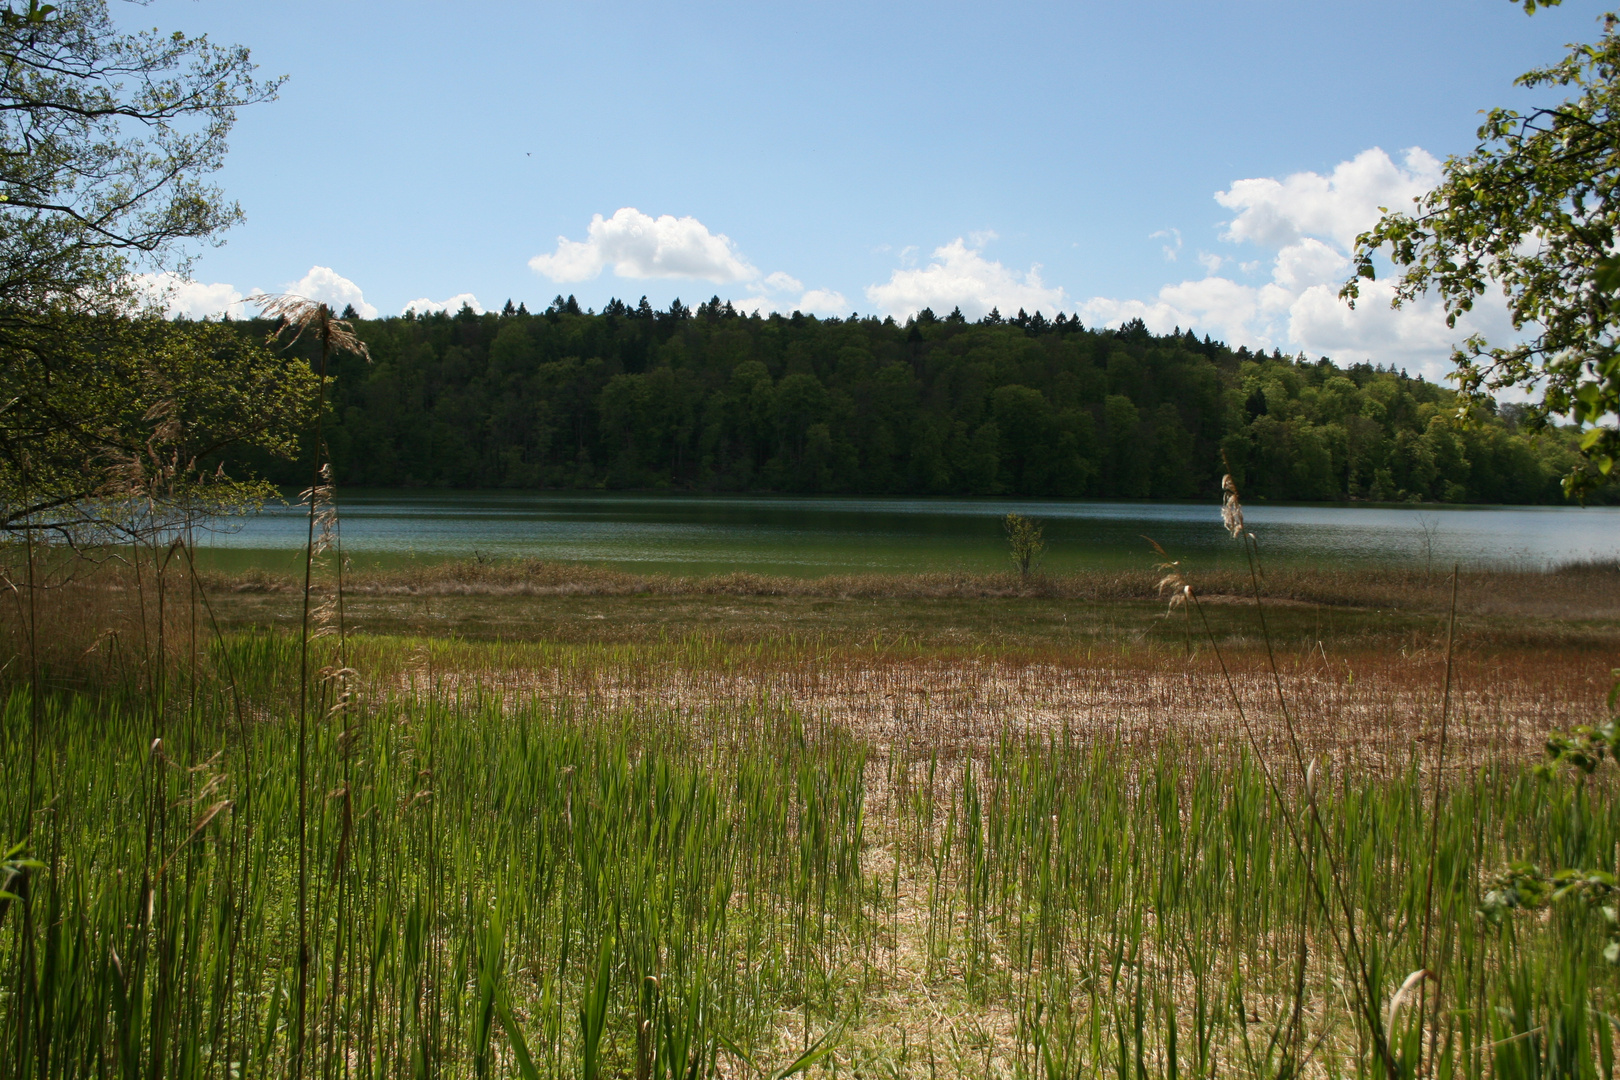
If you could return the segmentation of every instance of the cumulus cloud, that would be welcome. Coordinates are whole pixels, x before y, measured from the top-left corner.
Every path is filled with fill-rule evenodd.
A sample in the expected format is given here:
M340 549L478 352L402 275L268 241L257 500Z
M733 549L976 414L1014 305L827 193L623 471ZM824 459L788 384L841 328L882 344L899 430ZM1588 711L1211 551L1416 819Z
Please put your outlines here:
M1282 248L1274 258L1273 277L1276 284L1291 292L1321 285L1343 281L1352 266L1347 255L1314 237L1305 237Z
M808 313L839 315L851 311L850 306L842 293L836 290L812 289L802 295L799 302L799 309Z
M1410 209L1412 199L1436 185L1442 175L1439 161L1420 148L1409 148L1404 155L1405 168L1397 166L1384 150L1374 147L1339 165L1328 176L1306 171L1282 179L1260 178L1237 180L1229 190L1214 195L1220 205L1239 212L1229 224L1224 239L1253 242L1264 247L1283 248L1308 236L1324 237L1342 249L1351 248L1357 235L1377 220L1380 206L1401 210Z
M435 301L425 298L414 299L403 306L401 314L413 312L419 315L440 311L444 311L452 313L459 312L464 305L469 307L477 314L482 314L484 310L475 295L469 292L458 294L442 301Z
M133 280L138 290L170 317L182 315L193 318L216 317L228 313L234 317L243 316L248 306L260 306L266 292L256 288L244 293L229 283L207 283L186 279L171 273L137 274ZM282 286L283 293L325 302L339 311L351 305L362 318L374 318L378 313L376 308L365 300L360 287L331 268L316 265L300 279Z
M1444 310L1436 299L1429 295L1398 310L1389 307L1394 285L1386 280L1363 284L1361 299L1353 311L1337 297L1336 287L1319 285L1306 289L1289 307L1289 335L1295 340L1310 343L1310 351L1352 360L1368 358L1406 364L1437 379L1450 371L1449 358L1454 347L1470 333L1480 332L1490 341L1505 341L1517 336L1501 293L1489 292L1477 300L1474 308L1454 329L1446 326Z
M828 289L806 289L802 281L781 270L762 275L724 234L712 232L694 217L650 216L630 207L618 209L610 218L594 215L582 242L559 237L555 251L534 256L528 263L533 270L557 282L577 282L595 278L608 268L621 279L680 278L744 284L749 294L731 301L737 310L752 313L801 311L821 315L844 314L848 309L843 294Z
M217 317L224 313L239 317L247 313L246 308L260 306L266 295L262 289L252 289L245 294L229 284L191 281L169 273L136 275L133 280L138 292L171 317L182 315L194 318ZM316 265L300 279L286 284L280 289L283 293L325 302L339 312L351 305L361 318L372 319L378 316L378 309L366 300L360 287L331 268ZM406 303L400 311L422 314L437 311L457 312L465 304L481 315L484 310L474 293L466 292L438 301L423 297Z
M1455 329L1446 327L1442 307L1428 297L1396 311L1389 307L1393 287L1385 280L1368 284L1354 311L1338 298L1338 288L1349 274L1355 237L1378 221L1380 207L1404 209L1441 179L1440 162L1419 147L1406 150L1399 165L1381 149L1373 147L1338 165L1329 173L1302 172L1282 178L1243 178L1215 195L1216 202L1237 214L1226 226L1222 240L1263 249L1260 259L1199 254L1207 277L1164 286L1152 300L1095 297L1078 306L1086 322L1110 327L1138 317L1154 332L1167 332L1176 326L1195 328L1236 344L1328 355L1342 362L1372 361L1405 366L1437 378L1447 373L1452 345L1476 330L1497 341L1512 335L1503 300L1496 292L1484 296ZM1270 280L1259 285L1219 275L1228 262L1247 275L1269 266Z
M1251 338L1249 327L1262 313L1262 291L1220 277L1212 276L1165 287L1153 301L1094 298L1079 306L1082 319L1089 324L1114 327L1138 317L1154 333L1169 333L1175 326L1186 327L1197 326L1216 337L1234 343L1258 344Z
M555 252L533 256L528 266L556 282L575 282L593 279L609 266L618 277L637 279L654 278L690 278L721 282L749 281L758 277L758 271L739 254L728 237L712 232L695 218L666 215L655 218L629 207L617 210L610 219L594 215L582 242L559 236Z
M338 274L332 268L315 265L311 267L304 277L285 286L284 292L312 300L324 302L338 312L351 305L360 317L368 319L377 317L378 309L365 300L361 288L354 282Z
M753 284L757 294L733 300L733 307L746 313L770 314L774 312L787 313L793 311L826 316L842 316L850 311L844 294L834 290L818 289L805 290L802 282L783 272L778 271L766 276Z
M134 284L139 293L169 317L216 318L226 313L236 317L244 314L244 295L231 285L223 283L202 283L167 272L156 274L140 274L134 276Z
M774 313L786 314L793 311L828 317L835 316L842 317L851 311L844 294L834 290L809 290L797 298L788 297L750 296L732 301L734 308L742 313L768 315Z
M865 296L882 311L897 318L905 318L928 306L941 316L958 306L968 318L978 319L995 307L1007 315L1021 309L1054 313L1070 306L1062 288L1045 286L1037 266L1022 274L984 256L981 250L959 238L934 250L930 263L919 268L895 270L887 283L868 286Z

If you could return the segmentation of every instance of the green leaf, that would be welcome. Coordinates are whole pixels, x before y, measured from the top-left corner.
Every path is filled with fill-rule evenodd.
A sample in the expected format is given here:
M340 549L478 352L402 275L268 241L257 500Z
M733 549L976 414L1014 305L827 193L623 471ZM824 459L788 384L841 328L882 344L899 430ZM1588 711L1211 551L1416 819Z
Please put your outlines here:
M496 1012L512 1048L522 1080L539 1080L539 1074L521 1030L514 1020L504 994L496 997Z
M835 1050L844 1030L845 1024L841 1023L826 1030L821 1037L788 1065L772 1074L770 1080L784 1080L813 1067Z

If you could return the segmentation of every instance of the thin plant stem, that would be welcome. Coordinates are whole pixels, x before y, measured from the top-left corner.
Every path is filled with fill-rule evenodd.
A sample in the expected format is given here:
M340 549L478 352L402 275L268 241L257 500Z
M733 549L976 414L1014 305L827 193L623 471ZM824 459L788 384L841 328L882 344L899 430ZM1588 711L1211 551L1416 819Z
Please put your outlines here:
M323 325L312 450L314 462L309 501L300 634L300 663L297 752L298 820L299 849L297 898L298 946L298 988L291 1073L294 1080L302 1080L305 1065L304 1056L310 955L308 937L308 848L307 825L308 800L307 756L310 630L310 616L317 508L317 490L321 485L324 407L330 340L329 327Z
M1322 821L1317 800L1311 785L1306 783L1305 796L1313 827L1321 838L1327 856L1330 879L1344 917L1346 942L1362 987L1363 1004L1377 1051L1391 1080L1398 1076L1398 1069L1374 1004L1374 986L1356 930L1353 909L1343 885L1340 859ZM1274 647L1265 615L1258 578L1258 543L1252 533L1244 532L1242 538L1247 556L1256 613L1260 623L1274 689L1291 753L1302 782L1307 779L1309 770L1282 684Z
M1424 917L1419 957L1419 968L1427 969L1432 926L1434 885L1439 842L1439 819L1444 783L1444 772L1454 666L1454 653L1459 567L1455 563L1453 569L1441 718L1435 764L1434 788L1432 796L1429 846L1424 899ZM1431 1035L1427 1062L1433 1065L1442 987L1437 981L1435 996L1436 1026ZM1428 1003L1427 979L1420 990L1419 1015L1419 1030L1423 1031Z
M28 787L25 802L25 816L20 829L20 836L26 838L31 835L35 798L36 773L43 716L42 686L38 650L37 574L33 522L31 517L24 532L26 549L27 633L31 703L31 744L29 756Z

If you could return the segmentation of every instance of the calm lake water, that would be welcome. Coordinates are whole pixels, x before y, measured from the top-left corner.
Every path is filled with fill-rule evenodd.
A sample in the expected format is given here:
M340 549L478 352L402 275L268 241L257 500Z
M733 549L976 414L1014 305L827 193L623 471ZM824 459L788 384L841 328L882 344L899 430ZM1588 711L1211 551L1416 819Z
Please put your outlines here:
M1012 510L1044 520L1049 550L1043 565L1053 573L1107 566L1146 566L1155 560L1143 536L1151 536L1177 557L1208 567L1237 563L1242 552L1221 528L1218 502L1164 504L966 499L740 497L358 490L339 495L344 550L364 564L481 556L525 556L672 573L742 570L793 575L1005 569L1008 565L1000 520ZM1265 558L1274 562L1545 565L1579 559L1620 558L1620 508L1435 508L1254 505L1245 512ZM215 532L202 541L219 563L280 562L305 543L305 520L298 506L274 505L252 518Z

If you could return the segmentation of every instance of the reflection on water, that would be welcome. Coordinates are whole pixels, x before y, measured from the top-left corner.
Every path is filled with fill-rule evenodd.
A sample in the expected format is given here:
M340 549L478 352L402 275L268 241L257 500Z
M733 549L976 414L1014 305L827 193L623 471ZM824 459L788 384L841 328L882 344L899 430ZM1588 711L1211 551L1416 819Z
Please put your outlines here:
M1044 520L1049 549L1044 566L1055 572L1102 566L1145 565L1151 558L1144 536L1150 536L1174 555L1208 566L1234 562L1242 556L1220 527L1219 502L1185 504L955 499L716 497L479 492L356 491L339 493L344 550L363 557L525 556L691 574L733 569L792 574L997 570L1007 567L1000 518L1013 510ZM1620 508L1416 508L1252 505L1245 512L1268 560L1359 563L1543 565L1577 559L1620 557ZM294 549L303 546L306 526L298 506L274 505L249 520L212 534L203 544L224 549Z

